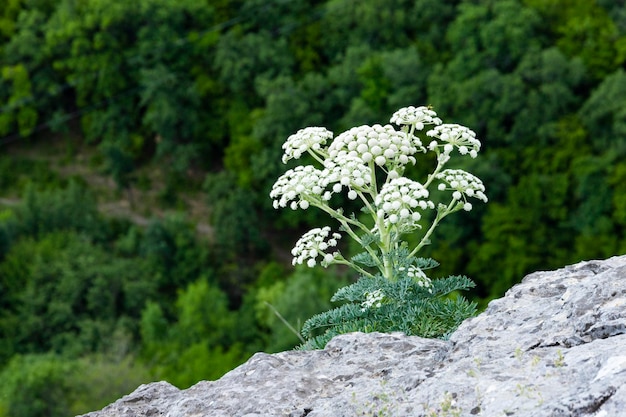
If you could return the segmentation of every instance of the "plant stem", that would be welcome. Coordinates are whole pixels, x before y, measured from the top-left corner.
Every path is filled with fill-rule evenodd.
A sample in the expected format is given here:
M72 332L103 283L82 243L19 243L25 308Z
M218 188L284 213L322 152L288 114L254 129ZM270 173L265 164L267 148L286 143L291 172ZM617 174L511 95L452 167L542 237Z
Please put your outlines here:
M370 278L375 278L375 276L358 265L353 263L354 262L349 261L342 257L343 258L338 258L334 260L333 259L333 264L346 265L354 269L361 274Z
M378 264L380 269L381 262L377 253L368 245L363 245L362 241L349 225L351 224L356 226L368 234L371 232L361 222L350 219L339 212L326 205L318 204L314 201L312 204L324 211L332 217L339 221L346 233L362 246ZM358 267L352 263L348 263L349 266Z
M446 209L438 212L436 217L432 224L418 245L413 249L409 255L409 257L413 257L423 246L427 244L431 235L441 220L453 212L458 211L455 207L459 202L454 199L452 199Z
M265 302L265 303L274 313L287 327L290 331L291 331L299 338L302 343L306 343L306 341L298 331L281 315L273 305L266 301Z

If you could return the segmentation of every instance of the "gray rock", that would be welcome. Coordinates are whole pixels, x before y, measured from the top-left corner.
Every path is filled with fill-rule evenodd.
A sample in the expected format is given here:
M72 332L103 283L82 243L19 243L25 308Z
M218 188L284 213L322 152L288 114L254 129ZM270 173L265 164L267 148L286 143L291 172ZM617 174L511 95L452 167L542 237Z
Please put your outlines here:
M356 333L335 337L323 351L294 351L272 354L257 353L249 361L215 381L203 381L185 390L180 390L165 382L147 384L100 411L84 415L92 417L131 416L239 416L243 417L264 416L314 417L329 416L587 416L604 417L626 416L626 255L602 261L583 262L555 271L533 273L511 289L503 298L492 301L484 313L463 323L448 341L409 337L402 334Z

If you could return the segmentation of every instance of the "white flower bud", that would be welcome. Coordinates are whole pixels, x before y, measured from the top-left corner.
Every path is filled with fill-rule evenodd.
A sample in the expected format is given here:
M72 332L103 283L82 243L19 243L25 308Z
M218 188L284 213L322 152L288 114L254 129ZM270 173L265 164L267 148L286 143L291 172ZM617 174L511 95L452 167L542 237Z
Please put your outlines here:
M393 159L395 156L395 151L391 149L386 149L383 154L384 157L388 159Z
M321 145L325 145L327 140L331 139L333 137L333 133L322 127L309 127L300 130L295 134L291 135L283 145L284 153L282 160L284 164L291 159L297 159L301 157L303 153L310 149L320 149Z

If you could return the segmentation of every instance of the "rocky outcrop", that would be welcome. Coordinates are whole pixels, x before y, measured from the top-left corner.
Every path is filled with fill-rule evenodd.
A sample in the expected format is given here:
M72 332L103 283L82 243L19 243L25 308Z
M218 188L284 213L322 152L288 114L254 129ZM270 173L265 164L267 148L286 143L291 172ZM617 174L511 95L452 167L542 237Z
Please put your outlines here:
M180 390L165 382L147 384L100 411L86 414L90 417L134 416L246 416L336 417L344 416L626 416L626 255L602 261L583 262L555 271L533 273L511 289L503 298L492 301L485 312L463 323L448 341L426 339L395 334L349 334L336 337L321 351L294 351L272 354L257 353L247 362L216 381L199 383L185 390Z

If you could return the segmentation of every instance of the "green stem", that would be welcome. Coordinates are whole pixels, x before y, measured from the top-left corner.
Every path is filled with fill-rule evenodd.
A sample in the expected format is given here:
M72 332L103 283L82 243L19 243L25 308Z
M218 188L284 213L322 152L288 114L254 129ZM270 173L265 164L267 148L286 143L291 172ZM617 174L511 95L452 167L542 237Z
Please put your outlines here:
M431 235L441 220L453 212L457 211L459 210L455 208L459 202L453 198L445 210L438 212L436 217L432 224L417 246L413 249L409 255L409 257L413 257L421 248L427 244Z
M351 224L359 228L364 232L369 232L369 230L361 223L355 220L353 220L345 216L338 211L333 209L327 205L320 203L314 200L311 204L325 212L342 223L342 225L351 231L353 230L346 225ZM353 235L356 236L356 234Z
M287 327L291 332L292 332L300 339L301 343L306 343L306 341L298 331L283 317L273 305L266 301L265 302L265 303L274 313Z
M435 148L435 152L437 156L437 162L438 160L437 166L431 175L430 173L425 184L423 184L424 188L428 189L428 188L432 182L435 178L436 175L438 174L445 164L445 163L440 162L439 158L440 154L439 148Z
M328 156L323 153L319 151L315 151L311 149L307 149L307 152L317 161L324 167L324 159ZM319 152L321 156L325 158L321 158L318 155Z
M376 227L379 231L380 239L378 245L381 255L383 263L379 267L382 274L386 279L391 280L393 279L393 266L390 260L389 254L391 249L391 233L385 226L383 218L379 218L374 212L374 215Z
M342 257L343 258L338 258L334 259L332 263L335 264L346 265L354 269L361 274L370 278L375 278L375 276L358 265L351 262Z
M366 206L371 213L375 226L379 233L380 239L377 245L380 251L382 259L382 264L378 263L378 267L383 277L389 280L393 280L393 264L391 261L389 254L392 248L391 235L390 231L385 226L383 218L379 218L375 210L371 205L367 204ZM374 201L378 194L375 171L376 167L373 161L370 161L369 165L371 172L371 182L372 192L371 194ZM389 177L385 180L389 182Z
M364 248L376 262L379 266L381 263L377 253L368 245L363 245L362 241L356 233L352 229L349 225L351 224L360 228L363 232L368 234L371 233L363 224L357 221L348 218L342 214L326 205L315 202L311 203L325 212L340 222L346 232L352 238Z

